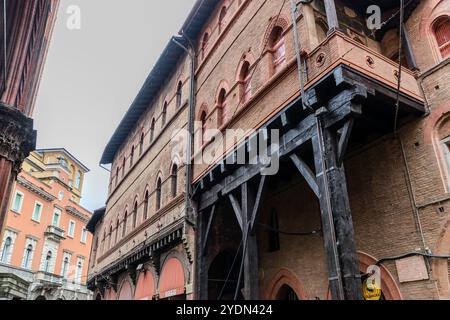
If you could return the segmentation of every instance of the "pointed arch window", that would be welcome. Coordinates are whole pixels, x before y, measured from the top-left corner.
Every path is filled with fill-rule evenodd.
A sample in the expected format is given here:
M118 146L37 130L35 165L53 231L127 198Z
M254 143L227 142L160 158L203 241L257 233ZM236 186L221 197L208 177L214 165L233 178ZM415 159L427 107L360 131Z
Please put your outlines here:
M436 41L440 52L442 57L442 59L446 59L450 54L450 16L444 16L437 19L433 25L433 29Z
M182 101L182 92L183 84L181 80L178 83L177 87L176 98L176 107L179 108L181 107Z
M139 144L139 156L142 156L144 148L144 133L141 133Z
M111 224L110 226L109 233L108 238L109 236L109 241L108 248L109 250L112 246L112 238L113 228Z
M207 53L209 41L209 33L207 32L205 32L202 39L201 52L201 59L203 60L205 57Z
M135 148L136 147L132 146L130 156L130 168L132 167L134 163L134 158Z
M122 163L122 175L121 177L123 178L125 174L125 172L126 160L124 156Z
M49 273L50 269L51 262L52 258L52 252L50 251L48 251L45 259L44 266L44 272Z
M133 229L135 229L137 225L137 217L138 205L137 200L134 205L133 212Z
M168 103L166 102L165 101L163 106L161 118L162 118L162 127L163 129L166 124L167 116L167 109Z
M33 247L32 244L30 244L26 247L24 255L23 264L22 263L23 268L27 269L31 269L31 264L33 251Z
M226 20L227 11L227 7L225 6L223 6L220 12L219 17L219 24L218 26L219 30L219 34L221 34L225 28L227 23Z
M11 237L7 237L5 240L2 250L1 258L0 261L4 263L7 263L8 261L8 257L9 257L12 244L12 240Z
M171 176L171 193L173 198L176 197L177 193L178 175L178 167L175 163L172 167Z
M221 114L220 115L220 126L226 123L227 122L229 117L226 98L227 97L227 93L225 89L223 87L220 91L218 99L218 106Z
M269 41L272 53L273 73L276 73L281 70L284 66L286 62L286 49L285 40L283 34L283 30L280 26L276 26L272 30Z
M155 123L156 123L155 119L152 119L150 130L150 142L152 143L154 141L155 127Z
M158 178L157 184L156 187L156 211L159 211L161 208L161 195L162 183L161 178Z
M127 222L128 214L126 211L124 217L123 221L122 234L122 238L126 235L127 229Z
M200 118L201 126L201 145L203 145L206 141L206 134L207 116L206 111L202 111Z
M252 95L251 76L250 67L250 63L247 61L245 61L242 66L241 68L240 75L240 80L242 87L243 91L242 96L242 102L246 102L250 99Z
M115 240L114 243L117 244L118 240L119 229L120 223L119 219L117 219L116 224Z
M148 210L149 198L149 194L147 190L144 197L144 210L143 217L144 221L147 220L148 216Z

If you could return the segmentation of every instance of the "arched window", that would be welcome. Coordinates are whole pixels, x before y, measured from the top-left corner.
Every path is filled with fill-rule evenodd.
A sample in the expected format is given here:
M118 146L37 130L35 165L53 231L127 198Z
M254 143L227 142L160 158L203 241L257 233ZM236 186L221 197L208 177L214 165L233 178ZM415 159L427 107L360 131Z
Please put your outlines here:
M201 124L201 145L202 145L206 142L205 135L206 133L207 117L206 111L202 111L200 118Z
M67 279L67 275L69 266L69 258L66 256L63 261L63 264L61 274L64 279Z
M433 29L439 50L443 59L447 58L450 54L450 20L449 16L443 16L436 20L436 21L433 25Z
M33 246L30 244L26 247L24 255L23 264L22 263L23 268L27 269L31 269L32 254L33 250Z
M7 237L5 240L4 244L2 249L1 262L6 263L8 262L8 259L10 252L12 244L12 240L11 237Z
M228 111L226 99L227 93L225 89L223 87L220 91L218 99L218 107L220 111L220 125L222 125L228 121Z
M209 38L209 34L210 33L206 32L205 33L203 36L201 48L201 59L203 60L205 58L208 48Z
M139 203L135 202L133 210L133 229L135 229L137 224L137 218L138 204Z
M250 98L252 94L251 80L250 63L247 61L245 61L242 66L241 68L240 75L240 80L242 87L243 91L242 92L242 100L243 102L247 102Z
M116 170L115 185L116 187L118 185L119 171L119 167L117 167Z
M226 21L225 19L227 14L227 10L226 6L223 6L220 12L219 17L219 24L218 26L219 34L222 33L226 26Z
M162 118L162 128L166 125L167 113L167 104L168 106L167 101L166 103L165 101L163 106L161 118Z
M119 229L120 223L119 218L117 218L116 225L115 240L115 244L117 244L118 240Z
M152 143L154 141L155 127L155 123L156 123L155 119L152 119L150 130L150 142Z
M143 217L144 221L147 220L148 216L148 210L149 194L147 190L144 197L144 210Z
M317 39L319 44L325 40L327 36L328 28L328 26L321 20L316 20L316 27Z
M122 163L122 178L124 177L125 173L126 160L124 156Z
M76 274L75 279L76 283L80 284L81 283L82 273L83 265L81 261L80 260L77 264Z
M47 251L49 252L47 253L44 265L44 272L48 273L50 270L50 266L52 258L52 253L51 251Z
M110 226L109 233L108 238L109 236L109 243L108 248L110 249L112 246L112 238L113 228L111 224Z
M286 60L286 55L285 57L286 51L285 40L283 34L283 29L279 26L273 27L270 37L269 42L272 53L273 73L277 73L281 69L282 69L285 64Z
M127 220L128 214L126 211L124 216L123 223L122 236L123 238L126 234L127 230Z
M158 178L157 184L156 187L156 211L159 211L161 208L161 193L162 183L161 178Z
M134 156L135 148L136 147L132 146L130 156L130 168L133 166L134 162Z
M171 175L171 191L172 197L176 197L177 193L177 191L178 167L175 163L172 168Z
M104 230L104 232L102 240L102 252L103 254L106 250L106 230Z
M180 80L177 86L176 99L176 106L177 108L181 107L182 101L182 90L183 84L181 80Z
M139 145L139 156L142 156L144 147L144 133L141 133L141 135Z

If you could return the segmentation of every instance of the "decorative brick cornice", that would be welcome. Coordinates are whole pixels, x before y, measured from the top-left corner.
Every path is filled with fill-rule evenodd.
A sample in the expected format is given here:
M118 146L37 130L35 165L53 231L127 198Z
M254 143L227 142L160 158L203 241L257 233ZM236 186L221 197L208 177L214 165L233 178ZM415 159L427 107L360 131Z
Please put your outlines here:
M85 215L74 207L70 206L67 206L65 209L68 213L74 216L87 223L89 221L89 217Z
M53 201L57 198L56 197L42 189L38 187L24 178L20 176L17 178L17 182L25 188L38 195L48 201Z
M4 157L13 163L13 170L16 175L20 172L21 164L31 151L35 149L36 143L36 132L33 128L33 120L25 116L18 110L1 102L0 103L0 157Z

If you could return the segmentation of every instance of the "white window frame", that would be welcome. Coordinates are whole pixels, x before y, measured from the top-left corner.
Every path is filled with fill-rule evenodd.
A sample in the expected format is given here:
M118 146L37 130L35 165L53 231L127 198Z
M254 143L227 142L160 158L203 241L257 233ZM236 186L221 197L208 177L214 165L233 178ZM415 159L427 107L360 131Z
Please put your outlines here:
M69 223L67 233L68 237L72 238L73 239L75 235L76 222L74 220L70 220ZM73 224L73 229L71 229L71 227Z
M68 279L70 267L72 255L70 253L66 252L64 252L61 266L61 276L65 279L67 280ZM67 268L68 269L64 270L64 263L66 258L68 258L68 263Z
M34 258L34 254L36 249L37 241L33 239L29 238L27 238L25 245L24 252L22 260L22 268L30 270L32 269L33 260ZM25 260L26 256L27 250L30 245L31 245L32 249L31 253L29 257L28 263L29 265L26 264L27 261Z
M0 263L8 264L8 266L11 262L14 251L15 239L16 241L17 233L15 232L10 230L6 230L4 233L0 249ZM11 242L9 250L6 252L6 256L3 256L4 250L4 246L5 248L7 238L11 238Z
M43 204L37 201L36 200L33 209L31 220L35 222L40 223L42 215L43 208ZM38 219L35 219L35 214L36 208L39 204L40 208L38 217Z
M52 221L52 226L54 226L59 228L61 217L62 211L60 209L56 208L55 208L53 212ZM55 214L58 213L58 220L56 225L54 222L55 218Z
M11 210L16 213L20 214L22 211L23 204L25 196L24 193L21 192L17 190L14 195L13 201L11 206ZM14 205L16 201L17 195L20 195L21 197L21 198L18 210L15 210Z
M83 227L81 233L80 241L82 244L86 244L87 242L87 232L88 232L86 228L87 227Z

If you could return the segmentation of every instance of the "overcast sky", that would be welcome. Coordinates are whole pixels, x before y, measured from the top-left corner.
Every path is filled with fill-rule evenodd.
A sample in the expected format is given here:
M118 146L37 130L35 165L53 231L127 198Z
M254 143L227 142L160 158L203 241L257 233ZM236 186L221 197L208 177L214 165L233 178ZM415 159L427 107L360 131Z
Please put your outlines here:
M38 131L37 148L55 148L64 147L92 170L86 176L83 194L82 205L91 211L104 206L106 199L109 173L98 166L102 152L124 114L131 104L143 83L171 36L177 33L194 3L194 0L61 0L58 17L52 39L34 112L35 127ZM66 10L72 5L77 5L81 10L81 30L70 30L67 26L68 15Z

